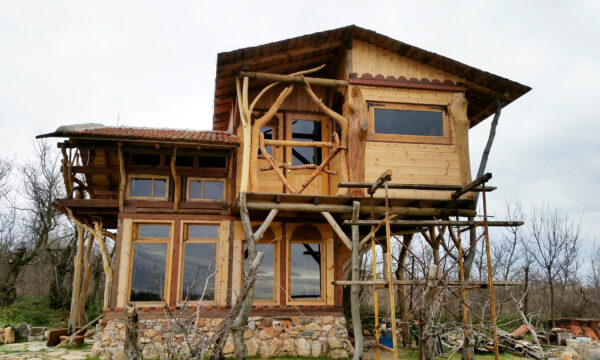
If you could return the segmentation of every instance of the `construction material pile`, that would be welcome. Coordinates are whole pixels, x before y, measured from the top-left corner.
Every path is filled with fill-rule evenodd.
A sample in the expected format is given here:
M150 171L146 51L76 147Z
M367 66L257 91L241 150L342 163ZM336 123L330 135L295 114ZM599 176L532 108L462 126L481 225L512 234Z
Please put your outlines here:
M508 352L517 355L538 360L542 360L548 356L543 350L527 341L515 338L511 333L498 329L498 344L500 352ZM482 353L489 353L493 352L493 340L492 336L486 333L478 331L471 331L470 337L476 351ZM454 331L440 336L442 344L453 352L458 352L462 348L463 340L463 335L462 331Z

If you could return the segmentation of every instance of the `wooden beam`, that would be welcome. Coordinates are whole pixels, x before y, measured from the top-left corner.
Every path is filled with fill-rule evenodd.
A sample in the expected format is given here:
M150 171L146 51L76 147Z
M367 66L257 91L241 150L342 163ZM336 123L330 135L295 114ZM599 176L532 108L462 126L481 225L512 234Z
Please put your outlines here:
M368 190L369 194L373 195L376 191L378 189L382 187L387 180L388 183L391 179L392 172L389 168L388 170L384 171L376 181L372 183L369 189Z
M363 334L361 322L360 305L360 285L353 285L351 289L351 311L353 326L355 341L355 351L353 356L353 360L361 360L363 353ZM352 280L355 281L359 280L360 276L360 264L359 231L359 226L352 226L352 252L351 256L352 262ZM356 201L353 202L352 220L358 220L360 213L360 202Z
M259 241L262 237L272 222L279 211L279 210L273 208L260 226L254 234L255 241Z
M321 214L322 214L338 236L346 246L348 249L352 250L352 243L348 237L341 228L330 213L328 212L321 212Z
M488 181L492 178L492 174L491 173L487 173L478 177L470 183L462 188L451 195L453 199L457 199L462 195L468 192L484 183Z
M388 284L388 280L342 280L332 281L332 284L345 286L356 285L371 285L384 286ZM462 282L457 280L438 280L439 284L443 286L462 286L460 285L469 286L488 286L488 281L466 281ZM426 285L432 280L393 280L394 285ZM522 286L522 282L502 281L494 281L494 286Z
M335 87L348 87L348 81L346 80L329 79L325 78L304 77L297 75L286 75L258 72L240 71L239 76L240 78L247 77L251 79L292 84L299 84L304 85L306 80L310 84L314 86Z
M269 211L272 209L277 209L281 211L306 212L352 213L352 206L348 205L322 204L308 204L288 203L266 202L251 201L247 203L248 210L263 211ZM448 216L457 214L465 217L477 215L475 210L461 209L431 208L405 207L396 207L392 206L389 213L394 214L408 216ZM361 214L370 214L372 207L375 214L381 214L385 213L385 207L381 206L377 206L363 205L360 210Z
M124 205L126 188L127 178L125 170L125 165L124 160L122 143L119 143L118 146L119 171L120 175L119 184L119 213L124 213Z
M391 220L389 224L397 226L443 226L483 226L483 221L463 221L441 220ZM524 221L487 221L488 226L505 227L514 227L523 225ZM352 226L354 225L365 226L379 225L380 220L345 220L343 224Z
M311 164L293 165L289 165L286 163L281 163L283 164L279 164L279 168L281 168L293 171L296 170L315 169L319 167L315 164ZM324 169L323 168L322 172L332 175L336 175L337 173L336 171ZM262 171L274 170L272 166L264 166L259 168Z
M179 178L177 174L176 167L177 147L173 147L173 152L171 157L170 166L174 183L173 207L173 209L176 213L179 209L179 205L181 194L181 183Z
M458 191L464 188L463 186L457 185L446 185L424 184L408 184L392 183L388 183L388 189L415 190L440 191ZM344 188L363 188L368 189L374 184L370 182L340 182L337 187ZM482 187L478 186L469 190L475 192L482 192ZM486 192L490 192L496 190L496 187L486 186L485 189Z
M283 146L306 147L322 147L331 148L336 145L332 142L307 141L283 140L277 140L265 139L264 142L265 145L278 146Z

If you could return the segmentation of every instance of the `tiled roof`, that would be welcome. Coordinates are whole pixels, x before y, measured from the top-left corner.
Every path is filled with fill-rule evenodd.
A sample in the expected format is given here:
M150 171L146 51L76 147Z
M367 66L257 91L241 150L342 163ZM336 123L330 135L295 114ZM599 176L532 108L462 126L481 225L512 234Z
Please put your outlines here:
M100 124L76 124L58 127L55 132L38 136L38 138L45 137L84 137L105 138L129 140L147 140L200 143L214 143L229 144L233 145L239 142L236 136L224 131L214 131L206 130L202 131L182 129L155 128L133 127L111 127Z

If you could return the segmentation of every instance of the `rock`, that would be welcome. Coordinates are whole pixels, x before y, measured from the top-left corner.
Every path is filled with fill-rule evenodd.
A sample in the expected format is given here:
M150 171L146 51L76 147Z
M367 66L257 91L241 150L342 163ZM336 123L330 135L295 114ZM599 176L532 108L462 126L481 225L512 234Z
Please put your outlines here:
M144 347L142 351L142 355L144 359L157 359L159 358L159 354L158 353L153 345L148 345Z
M223 355L225 355L230 354L234 352L234 345L232 340L231 339L227 339L222 351Z
M265 328L259 332L259 337L264 340L273 338L274 330L273 328Z
M254 321L249 320L247 325L249 329L254 330L256 330L256 322Z
M312 323L312 318L308 317L303 317L299 318L299 324L302 325L306 325Z
M306 338L301 337L296 340L296 351L298 356L301 356L306 357L311 356L311 345L308 340L304 339Z
M343 349L336 349L329 352L328 357L332 359L347 359L349 355L347 351Z
M274 356L278 355L279 351L279 341L276 339L271 339L273 340L263 341L260 345L260 350L259 348L260 355L261 357L266 358L274 357Z
M314 323L310 323L305 326L305 330L314 331L319 331L321 330L321 326L313 322Z
M563 352L560 357L559 359L562 360L572 360L573 358L573 354L569 352Z
M322 317L321 321L323 325L330 325L334 324L335 320L333 316L326 316Z
M198 328L201 328L205 326L205 322L204 319L200 318L199 318L196 324L197 329Z
M280 355L285 356L296 356L298 355L296 351L296 345L293 339L289 338L287 338L282 342L282 346L280 351Z
M27 338L29 335L30 330L30 326L29 325L25 323L21 323L16 329L16 335L20 338Z
M146 329L146 333L148 337L153 338L157 335L158 335L158 331L157 331L153 328L151 328L147 330Z
M258 356L259 346L255 340L254 338L251 338L247 340L246 339L245 343L247 350L247 356L250 357Z
M250 330L246 330L245 329L243 337L245 341L246 340L250 338L254 335L254 332Z
M343 340L344 344L344 349L346 349L349 354L352 355L354 354L354 349L352 343L348 340L344 339L346 340Z
M328 343L317 340L313 340L311 346L311 356L314 357L322 357L326 355L327 355L327 344Z
M328 325L324 325L322 328L322 331L327 332L329 332L333 327L333 325L329 324Z
M304 331L299 334L303 337L306 337L311 338L314 334L316 332L312 331Z
M253 316L255 317L250 317L249 316L248 321L259 321L263 319L263 318L259 316Z
M43 338L45 331L48 329L45 327L31 327L29 332L29 336L42 336Z
M223 321L223 319L219 318L213 318L211 322L212 326L213 326L217 327L221 325Z
M1 336L2 340L1 342L0 340L0 344L11 344L15 342L15 335L14 330L10 327L6 327L5 329L1 330L0 331L2 334Z
M327 340L328 345L330 349L335 350L333 349L338 349L343 348L343 342L338 339L339 338L333 337L328 337Z

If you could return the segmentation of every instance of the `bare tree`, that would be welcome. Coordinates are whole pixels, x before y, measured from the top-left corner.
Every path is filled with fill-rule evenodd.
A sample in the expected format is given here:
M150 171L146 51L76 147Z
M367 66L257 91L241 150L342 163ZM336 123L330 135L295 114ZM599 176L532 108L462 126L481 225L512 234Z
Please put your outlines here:
M562 212L557 208L552 209L547 205L543 205L538 208L534 208L529 222L529 239L525 242L527 250L536 264L544 272L550 295L550 316L553 328L555 324L555 293L556 283L565 272L569 273L577 265L579 249L582 240L581 225L581 218L577 221L569 215Z

